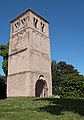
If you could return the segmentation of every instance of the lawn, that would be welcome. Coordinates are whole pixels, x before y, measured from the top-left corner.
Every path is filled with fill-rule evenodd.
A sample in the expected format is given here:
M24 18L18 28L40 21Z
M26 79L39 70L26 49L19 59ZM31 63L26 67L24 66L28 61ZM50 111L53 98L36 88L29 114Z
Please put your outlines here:
M43 99L35 98L10 98L12 99L8 99L0 100L0 120L84 120L84 99L64 99L48 98Z

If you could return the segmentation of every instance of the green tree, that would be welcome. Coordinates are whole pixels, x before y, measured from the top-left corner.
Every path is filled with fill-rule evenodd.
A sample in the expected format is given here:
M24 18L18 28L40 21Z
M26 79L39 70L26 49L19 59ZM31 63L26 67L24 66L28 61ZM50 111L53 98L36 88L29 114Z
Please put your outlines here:
M61 93L62 97L75 98L79 98L84 97L84 76L76 74L68 74L70 75L66 76L62 83L62 95Z
M66 63L67 62L61 61L57 64L57 67L58 75L62 77L63 78L64 78L68 75L72 73L74 73L78 74L80 73L76 70L78 69L75 69L75 67L71 65Z
M1 82L2 82L6 83L6 79L5 76L0 74L0 78Z
M62 89L62 84L66 76L72 73L77 73L75 74L79 75L79 71L78 73L77 69L75 69L72 65L66 64L67 63L63 61L56 63L56 62L54 59L51 64L52 78L52 82L53 94L56 95L61 95L61 90L62 92L61 87Z
M59 95L60 94L60 90L62 78L63 77L59 76L57 66L57 64L55 60L52 60L51 66L52 80L52 89L53 95Z
M2 68L4 72L5 76L6 77L7 77L8 69L8 54L9 44L4 44L6 45L0 45L0 56L2 56L3 57Z

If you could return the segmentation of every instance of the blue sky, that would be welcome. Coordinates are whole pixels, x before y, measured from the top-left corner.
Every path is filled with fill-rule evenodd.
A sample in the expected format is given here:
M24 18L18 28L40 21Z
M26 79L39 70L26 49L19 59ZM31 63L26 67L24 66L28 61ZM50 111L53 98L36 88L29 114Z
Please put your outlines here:
M57 62L61 61L65 61L66 63L71 64L82 74L84 75L84 57L83 53L84 45L84 0L6 0L2 0L0 3L0 44L4 44L8 42L9 41L10 29L10 21L15 17L25 10L29 8L33 9L34 10L45 18L50 22L50 34L51 52L51 59L55 59ZM3 70L1 69L2 59L0 56L0 74L3 74Z

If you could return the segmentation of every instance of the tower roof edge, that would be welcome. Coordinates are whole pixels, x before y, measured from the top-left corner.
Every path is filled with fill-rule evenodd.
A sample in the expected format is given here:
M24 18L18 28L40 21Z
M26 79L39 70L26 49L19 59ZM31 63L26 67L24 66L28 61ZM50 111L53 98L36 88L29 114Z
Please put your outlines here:
M42 16L40 15L36 12L30 8L26 10L20 14L10 21L11 24L13 22L25 14L30 11L31 12L43 20L49 24L48 20L47 20Z

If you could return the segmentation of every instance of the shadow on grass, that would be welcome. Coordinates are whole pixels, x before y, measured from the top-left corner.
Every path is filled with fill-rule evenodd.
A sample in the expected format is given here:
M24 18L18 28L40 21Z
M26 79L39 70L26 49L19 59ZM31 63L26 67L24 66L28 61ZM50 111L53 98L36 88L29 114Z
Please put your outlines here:
M70 112L77 113L82 116L84 116L84 99L67 99L59 98L61 99L53 98L46 98L42 99L36 99L36 101L41 100L39 101L43 100L41 101L47 101L50 103L42 107L40 107L39 106L38 111L43 111L48 112L55 115L59 115L63 114L64 111L69 111Z

